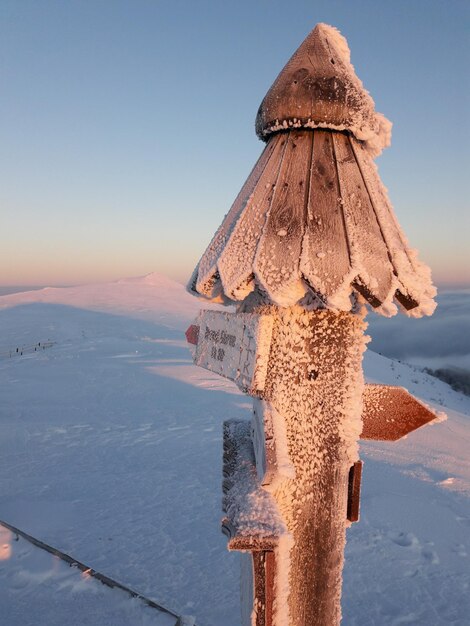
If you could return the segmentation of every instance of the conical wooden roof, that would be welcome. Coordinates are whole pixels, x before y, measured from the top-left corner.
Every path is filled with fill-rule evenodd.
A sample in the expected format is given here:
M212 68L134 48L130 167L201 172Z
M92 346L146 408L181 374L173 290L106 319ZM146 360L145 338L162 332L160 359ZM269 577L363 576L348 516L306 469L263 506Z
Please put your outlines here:
M271 94L283 89L284 79L302 56L307 42L323 41L324 25L319 26L309 36L281 73L261 105L257 121L258 131L267 137L266 147L199 263L188 286L191 292L215 301L227 303L243 301L251 292L258 292L264 300L284 307L300 303L306 306L320 306L340 310L350 310L354 305L353 293L360 293L380 314L393 315L397 310L394 300L408 313L415 316L432 313L435 305L432 299L435 294L428 268L419 262L414 251L410 249L395 217L385 189L379 178L368 141L357 138L351 127L348 131L302 125L274 131L269 121ZM370 109L371 97L363 93L364 120L373 118ZM345 104L342 109L336 100L332 106L336 115L342 115L344 125L349 113ZM357 97L351 99L356 120L362 97L357 90ZM288 96L286 111L296 99ZM314 66L316 76L322 73ZM360 82L356 78L355 90Z
M359 140L366 142L374 157L390 144L391 124L382 114L376 112L374 102L357 76L350 61L350 52L346 39L334 28L325 24L318 24L310 33L285 66L269 90L259 108L256 120L256 132L261 139L265 140L275 131L291 128L325 128L350 131Z

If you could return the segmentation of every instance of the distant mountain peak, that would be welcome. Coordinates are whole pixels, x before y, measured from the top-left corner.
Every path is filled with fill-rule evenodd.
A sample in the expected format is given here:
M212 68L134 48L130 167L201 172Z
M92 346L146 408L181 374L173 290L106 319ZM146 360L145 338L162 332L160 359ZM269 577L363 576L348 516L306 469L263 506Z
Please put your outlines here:
M129 283L142 285L159 286L164 286L166 287L170 285L175 286L181 284L158 272L151 272L141 276L122 278L115 282L119 283L123 283L127 284Z

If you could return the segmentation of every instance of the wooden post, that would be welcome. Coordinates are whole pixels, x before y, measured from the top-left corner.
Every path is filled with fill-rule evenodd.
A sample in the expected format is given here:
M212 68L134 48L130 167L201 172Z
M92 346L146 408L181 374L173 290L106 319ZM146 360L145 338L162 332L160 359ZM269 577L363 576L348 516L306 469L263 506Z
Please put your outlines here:
M333 626L341 621L340 602L345 532L347 521L348 478L351 465L358 459L357 444L362 428L361 413L361 398L363 390L362 355L365 348L363 315L359 314L318 311L308 312L298 307L286 309L270 307L269 312L275 313L271 348L263 400L272 406L285 425L289 458L296 476L278 481L271 492L277 503L281 517L292 537L290 554L277 554L275 579L281 579L288 575L289 584L286 598L275 594L274 609L278 624L284 623L290 626Z
M274 552L269 550L258 550L242 554L241 583L242 626L273 626L274 579L275 569L275 561Z
M231 420L224 423L224 431L223 530L229 538L228 549L243 551L241 589L243 626L309 626L337 624L340 618L341 576L346 525L359 519L359 503L362 462L357 460L358 437L379 440L396 440L424 424L436 419L436 415L402 388L379 385L362 385L361 356L365 346L363 308L353 312L307 311L299 306L290 308L245 303L237 314L203 310L185 335L196 346L194 357L197 364L231 379L255 397L252 422Z
M187 333L188 340L196 344L195 363L234 380L242 390L255 397L253 423L226 422L224 429L224 532L229 536L228 549L251 552L251 560L243 570L244 626L337 626L341 617L340 601L346 525L358 519L361 466L358 456L359 437L393 441L436 417L401 388L370 385L365 393L361 363L366 342L364 318L366 302L379 313L390 317L398 311L396 303L416 317L433 313L435 292L428 270L408 247L372 160L388 144L391 125L375 108L350 62L348 44L336 29L319 23L295 52L264 98L257 115L256 130L266 147L201 259L187 287L190 292L219 303L239 305L237 315L206 311Z

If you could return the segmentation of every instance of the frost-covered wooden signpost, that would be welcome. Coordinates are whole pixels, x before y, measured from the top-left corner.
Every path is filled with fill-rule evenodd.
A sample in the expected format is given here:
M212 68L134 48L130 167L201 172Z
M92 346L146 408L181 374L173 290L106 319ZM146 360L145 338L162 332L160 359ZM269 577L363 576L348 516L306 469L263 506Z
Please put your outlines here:
M335 626L341 618L340 600L345 533L348 522L358 520L361 465L358 455L359 438L396 439L436 417L402 388L364 384L361 363L366 344L366 304L381 315L392 316L399 309L414 316L433 313L435 293L428 269L417 260L398 224L372 159L389 143L391 123L378 113L350 63L347 42L335 28L320 24L312 31L281 72L261 104L256 121L257 134L267 145L192 276L189 291L215 302L237 305L236 313L205 311L187 332L188 340L196 344L195 363L234 380L240 388L254 397L252 422L227 421L224 432L224 530L229 538L229 549L245 552L242 570L242 619L244 626Z

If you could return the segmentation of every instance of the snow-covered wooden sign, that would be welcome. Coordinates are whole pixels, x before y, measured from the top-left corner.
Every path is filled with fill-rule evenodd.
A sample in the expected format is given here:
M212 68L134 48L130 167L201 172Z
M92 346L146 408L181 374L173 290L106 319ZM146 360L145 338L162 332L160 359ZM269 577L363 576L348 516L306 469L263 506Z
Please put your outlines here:
M187 332L188 340L197 341L194 359L195 364L232 380L245 392L255 394L263 390L265 382L273 324L273 317L269 315L245 314L235 314L216 311L202 311L197 321L197 325L190 327ZM199 327L198 333L194 330Z
M431 422L443 419L441 415L437 414L410 394L405 388L378 384L367 384L364 389L363 396L363 429L361 435L361 439L380 441L397 441L411 432Z
M378 112L351 65L348 44L336 29L319 23L296 51L264 98L257 115L256 131L267 145L196 268L188 286L190 292L222 304L243 303L243 316L207 311L187 332L188 341L197 344L195 363L232 380L255 397L252 423L243 425L227 424L224 434L224 528L230 539L228 548L252 551L252 567L243 568L242 588L251 590L242 626L339 626L343 555L346 537L346 520L358 521L362 464L358 458L358 439L395 440L436 418L433 413L404 389L373 385L364 389L361 361L365 346L364 301L379 313L389 316L399 312L395 303L414 317L431 314L435 305L429 271L407 245L372 159L389 143L390 123ZM268 494L274 509L286 530L277 532L266 518Z
M436 422L445 418L444 414L437 414L409 393L406 388L379 384L366 384L362 395L363 405L362 419L363 426L360 438L364 440L385 441L397 441L411 432L431 422ZM287 439L283 419L269 402L257 398L254 402L252 422L252 436L257 472L262 486L269 491L285 478L293 478L295 473L287 452Z

